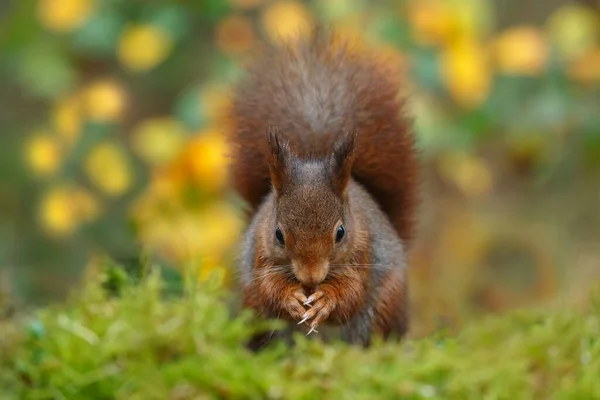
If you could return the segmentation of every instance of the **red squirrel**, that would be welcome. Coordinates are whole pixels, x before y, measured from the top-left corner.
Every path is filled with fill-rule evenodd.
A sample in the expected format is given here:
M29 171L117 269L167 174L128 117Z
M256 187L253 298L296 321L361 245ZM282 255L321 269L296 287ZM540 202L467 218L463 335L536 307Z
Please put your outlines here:
M418 160L410 123L406 117L397 68L366 52L353 51L346 45L338 43L331 32L318 27L309 37L288 44L268 46L248 67L244 78L236 88L228 117L230 142L232 146L231 178L234 188L248 205L250 222L243 239L239 267L243 304L268 317L283 319L308 333L317 332L321 324L337 327L342 339L352 343L368 345L374 335L403 337L408 329L406 251L412 237L417 195Z

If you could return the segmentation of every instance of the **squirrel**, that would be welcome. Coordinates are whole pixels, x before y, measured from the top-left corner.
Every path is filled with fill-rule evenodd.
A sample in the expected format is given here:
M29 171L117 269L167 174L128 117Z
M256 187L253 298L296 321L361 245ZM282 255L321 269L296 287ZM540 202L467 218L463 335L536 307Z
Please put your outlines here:
M400 83L396 68L367 52L353 51L347 43L338 43L330 30L318 27L308 36L286 44L270 45L246 68L244 77L234 90L228 119L231 154L230 174L233 187L248 206L249 224L242 239L238 263L243 307L249 307L266 317L286 320L291 329L303 329L306 334L314 333L321 324L335 327L343 341L368 346L374 336L403 338L407 332L409 323L407 296L406 253L413 235L414 217L417 205L419 164L410 122L406 116L404 98L399 95Z

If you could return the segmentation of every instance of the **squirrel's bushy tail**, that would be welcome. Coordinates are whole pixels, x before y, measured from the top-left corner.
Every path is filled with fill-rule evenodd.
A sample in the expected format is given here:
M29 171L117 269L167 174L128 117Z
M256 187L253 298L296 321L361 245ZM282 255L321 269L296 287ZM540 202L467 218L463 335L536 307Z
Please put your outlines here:
M264 48L247 70L247 74L234 93L232 105L227 116L228 134L232 148L230 173L234 188L248 204L252 215L271 189L268 162L267 132L270 126L276 126L295 152L316 157L325 156L331 152L334 141L347 132L356 132L355 147L355 159L352 170L353 178L365 187L386 214L402 239L406 241L412 237L414 216L416 209L418 163L411 126L404 113L404 101L400 95L400 78L397 67L368 52L354 51L336 39L330 31L318 27L312 35L291 45Z

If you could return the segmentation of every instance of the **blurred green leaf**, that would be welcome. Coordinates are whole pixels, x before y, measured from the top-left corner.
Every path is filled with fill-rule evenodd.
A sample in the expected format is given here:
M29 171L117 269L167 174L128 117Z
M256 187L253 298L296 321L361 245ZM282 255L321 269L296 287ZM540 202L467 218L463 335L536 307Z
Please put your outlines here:
M413 65L411 71L412 75L418 84L425 90L438 90L443 88L440 75L440 67L437 53L433 49L421 48L417 48L412 55Z
M115 10L104 8L95 14L83 27L73 34L73 44L78 51L100 57L107 57L112 55L119 39L124 23L122 16Z
M532 126L536 126L540 129L550 129L562 126L566 121L567 116L570 112L570 105L572 102L568 102L567 94L552 87L548 87L541 90L539 94L533 99L533 103L527 114L529 120Z
M382 9L377 13L377 17L373 22L372 32L380 39L387 43L397 46L402 49L408 49L412 47L410 25L404 23L400 23L397 16L392 13L387 9Z
M222 18L232 11L231 5L228 1L214 0L205 0L201 2L193 2L201 13L201 17L206 20L215 21Z
M77 76L77 72L70 61L60 49L56 42L48 40L39 40L26 47L20 54L17 73L20 84L33 94L40 97L50 99L55 99L73 89L76 83Z
M175 106L175 110L174 112L178 119L184 123L187 129L192 131L197 130L206 123L206 119L200 104L200 86L192 86L183 92Z
M11 52L19 50L23 46L30 42L39 32L37 25L35 9L37 1L33 0L21 0L10 2L10 6L6 4L5 8L9 9L6 14L0 14L0 52Z
M170 4L168 5L160 5L156 7L150 7L143 12L141 19L145 22L163 28L170 36L173 40L178 41L186 37L190 31L190 14L181 6Z

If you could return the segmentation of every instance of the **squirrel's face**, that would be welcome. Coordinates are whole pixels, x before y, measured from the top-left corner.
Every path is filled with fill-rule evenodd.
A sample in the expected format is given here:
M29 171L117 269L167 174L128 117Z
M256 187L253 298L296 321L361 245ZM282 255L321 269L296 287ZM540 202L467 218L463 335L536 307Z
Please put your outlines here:
M272 257L280 261L276 264L290 265L293 275L304 286L314 288L327 278L331 265L346 263L351 254L353 235L353 221L349 212L346 192L349 180L353 153L353 135L344 142L337 144L331 158L319 159L300 159L291 153L287 143L282 143L274 131L270 133L269 139L271 154L270 163L271 179L273 187L275 207L269 226L270 232L266 240L271 241Z
M270 224L273 255L280 260L286 260L285 264L289 264L294 275L303 285L310 288L318 285L327 278L331 264L342 264L349 258L353 233L353 224L347 209L347 202L331 189L325 186L320 182L316 181L311 184L307 183L299 185L280 197L276 199L275 215Z

